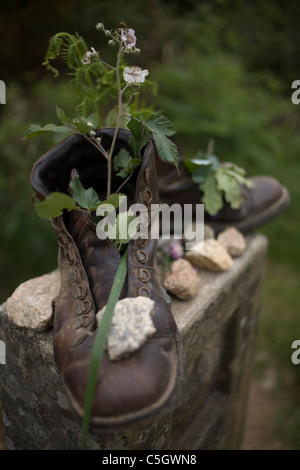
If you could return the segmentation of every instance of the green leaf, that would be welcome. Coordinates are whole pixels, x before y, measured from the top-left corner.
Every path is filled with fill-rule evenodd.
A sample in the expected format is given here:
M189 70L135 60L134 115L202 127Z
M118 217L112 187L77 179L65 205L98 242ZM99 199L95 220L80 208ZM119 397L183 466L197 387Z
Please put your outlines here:
M232 177L238 182L243 185L243 184L247 186L248 187L253 187L253 182L244 176L242 176L240 172L237 172L234 170L229 169L225 168L222 167L223 172L228 175Z
M36 124L31 124L24 136L28 141L31 138L45 133L52 132L56 132L63 133L70 132L70 131L67 127L63 126L57 126L56 124L50 123L42 127L40 125Z
M198 153L199 157L200 158L195 158L188 160L184 160L184 164L190 173L193 175L196 173L201 174L203 170L204 174L205 174L207 167L209 167L209 171L216 171L219 165L219 161L217 157L213 155L211 155L207 158L202 158L203 154ZM202 182L200 181L194 181L197 182ZM199 169L200 166L200 171Z
M138 228L140 221L138 216L135 216L133 212L129 210L125 212L120 212L117 216L114 224L107 223L105 228L105 232L110 240L113 240L117 246L129 243L129 242L134 236L138 230Z
M203 165L197 168L192 175L192 177L191 177L193 182L198 184L204 182L210 172L212 171L211 164L207 164L209 165Z
M46 198L43 202L36 204L35 208L38 214L42 218L54 218L62 214L64 209L71 210L76 209L76 205L74 200L69 196L64 193L54 192L49 195Z
M228 171L232 171L232 172L241 176L244 177L246 176L246 172L244 168L242 168L235 164L231 162L220 163L221 168Z
M119 123L119 127L125 129L127 128L127 125L130 119L128 115L123 114L119 122L119 108L120 107L116 106L115 107L111 109L107 115L106 120L106 126L109 127L116 127Z
M203 192L202 202L204 203L205 207L205 211L211 215L216 215L223 206L222 192L218 189L215 173L210 173L203 184L200 185L200 188Z
M140 153L143 147L145 146L149 139L148 135L144 134L145 127L144 126L142 122L132 117L130 121L128 122L127 126L128 128L131 132L131 136L129 142L130 145L133 150L134 154L136 158L140 158Z
M104 350L106 345L106 341L115 307L120 295L127 273L127 249L123 254L115 276L107 304L102 318L97 330L95 337L93 348L91 352L91 356L88 374L87 386L85 394L82 434L82 439L81 448L86 450L89 430L95 393L98 380L99 370Z
M141 163L141 159L136 158L132 158L129 153L126 149L122 148L119 152L114 158L113 165L114 169L117 173L117 175L123 178L124 178L128 175Z
M153 138L160 158L164 161L171 163L178 167L179 159L179 155L178 150L175 144L166 136L162 134L153 134Z
M83 134L89 134L93 128L90 126L88 124L86 120L83 116L80 116L73 119L72 118L72 123L74 127L75 125L76 130Z
M123 194L121 193L115 194L117 193L112 193L105 201L101 201L98 205L98 207L104 204L108 204L113 206L115 209L118 208L121 202L120 200L121 200L125 197L127 197Z
M57 106L56 107L56 113L57 117L61 123L62 121L62 123L67 126L70 122L71 124L71 119L67 117L65 113L62 109Z
M83 208L89 210L94 210L99 204L99 199L97 194L95 190L91 187L89 189L85 189L82 185L79 179L79 176L75 176L73 180L71 181L69 185L72 191L74 200Z
M119 213L116 219L116 226L117 232L116 230L117 237L115 241L118 245L123 244L127 244L131 240L138 230L139 222L139 217L135 216L130 210L127 212L123 212Z
M89 115L85 120L90 127L90 128L95 129L96 129L100 126L99 117L97 113L93 113Z
M231 209L238 209L241 205L243 200L241 192L241 188L236 178L219 169L216 173L216 178L218 189L224 192L225 199L230 205Z
M174 128L172 124L164 115L160 114L152 114L145 122L146 125L149 130L154 134L163 134L166 136L171 136L175 134L175 132Z
M148 120L141 119L141 121L145 126L153 135L153 137L159 156L162 160L174 164L177 168L179 161L178 150L176 146L173 141L168 138L175 133L172 123L164 116L160 114L152 114Z

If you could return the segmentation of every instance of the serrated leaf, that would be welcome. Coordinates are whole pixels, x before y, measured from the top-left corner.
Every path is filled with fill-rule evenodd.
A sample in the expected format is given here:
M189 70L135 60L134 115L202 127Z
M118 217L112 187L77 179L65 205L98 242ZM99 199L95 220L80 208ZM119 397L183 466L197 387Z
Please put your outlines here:
M220 165L222 169L230 170L231 171L235 173L240 175L240 176L244 177L246 176L246 172L244 168L240 167L237 165L231 162L225 162Z
M144 135L144 126L142 122L132 117L130 121L128 122L127 126L128 128L131 132L129 143L133 151L136 158L140 158L140 153L143 147L145 146L149 139L148 135Z
M94 210L99 204L99 198L95 190L91 187L87 189L84 188L81 183L78 176L75 176L73 180L71 181L69 185L72 191L74 200L78 203L80 207L89 210Z
M71 121L71 119L67 117L65 112L60 108L57 105L56 108L56 113L57 117L61 123L62 121L62 123L67 126Z
M47 196L45 200L37 204L36 204L35 208L38 214L42 218L54 218L62 214L64 209L71 211L70 210L76 209L76 205L74 200L69 196L63 193L54 192Z
M92 129L92 127L88 125L85 119L81 116L73 119L72 118L72 123L78 131L83 134L90 133L90 132Z
M225 199L230 205L231 209L238 209L241 205L243 200L241 192L241 188L236 178L219 169L216 173L216 178L218 189L224 192Z
M117 175L123 178L127 176L140 164L141 160L142 159L132 158L129 153L126 149L122 148L119 152L114 158L113 165L114 169L117 173Z
M162 134L153 134L153 138L160 158L164 161L171 163L178 167L179 159L179 155L178 150L176 146L173 141L172 141L166 136Z
M253 187L253 185L252 181L244 176L243 177L239 171L238 173L235 171L230 169L226 169L222 168L223 172L232 177L239 183L242 185L246 185L248 187Z
M171 136L175 134L175 132L174 128L172 124L164 115L160 114L153 114L145 121L144 122L149 130L154 134L163 134L166 136Z
M55 124L51 123L44 125L43 127L37 124L31 124L24 136L28 141L31 138L45 133L52 132L56 132L63 133L70 132L70 131L67 127L63 126L59 126Z
M211 215L216 215L221 209L223 205L222 193L217 186L217 182L215 177L215 173L210 173L203 184L200 185L200 188L203 192L202 202L203 202L205 207L205 211Z

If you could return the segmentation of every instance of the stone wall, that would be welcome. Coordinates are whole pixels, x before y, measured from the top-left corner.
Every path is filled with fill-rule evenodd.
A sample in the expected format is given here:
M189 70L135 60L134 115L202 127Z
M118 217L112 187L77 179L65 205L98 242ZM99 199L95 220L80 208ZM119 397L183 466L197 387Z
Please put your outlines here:
M204 449L239 449L242 443L246 409L252 365L260 301L260 293L263 280L267 241L263 235L251 235L246 238L247 248L241 257L235 259L231 268L227 272L215 273L204 270L199 271L200 285L196 297L190 300L180 300L172 298L172 311L183 338L187 365L187 381L184 396L177 410L165 418L130 428L124 432L102 435L92 430L88 444L88 449L116 450L161 449L187 450ZM54 364L52 346L52 328L39 332L17 325L8 317L5 302L0 310L0 339L6 344L6 364L0 365L0 387L7 444L8 449L79 449L81 436L81 425L73 415L64 388L62 380Z

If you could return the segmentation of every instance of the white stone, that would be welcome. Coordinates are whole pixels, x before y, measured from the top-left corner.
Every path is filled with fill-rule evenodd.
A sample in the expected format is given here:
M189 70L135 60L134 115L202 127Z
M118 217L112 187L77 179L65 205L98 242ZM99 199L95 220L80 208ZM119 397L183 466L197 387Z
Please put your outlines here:
M244 236L240 231L233 227L229 227L222 232L218 234L217 241L224 246L232 257L238 257L242 255L246 248L246 244Z
M7 315L12 322L21 327L32 329L38 332L44 331L51 326L53 321L52 306L52 300L58 295L60 286L60 276L58 270L56 270L51 273L40 276L29 280L19 285L13 293L12 296L7 299L6 306Z
M107 339L107 346L108 354L111 360L119 360L130 355L130 354L139 349L156 330L152 320L152 316L154 311L155 302L147 297L139 296L135 298L127 298L117 301ZM99 325L105 310L105 306L97 313L96 317Z
M187 251L185 255L186 259L191 262L194 266L216 272L225 271L229 269L233 264L233 260L228 252L217 240L213 239L208 239L203 241L198 242L193 245L193 249Z

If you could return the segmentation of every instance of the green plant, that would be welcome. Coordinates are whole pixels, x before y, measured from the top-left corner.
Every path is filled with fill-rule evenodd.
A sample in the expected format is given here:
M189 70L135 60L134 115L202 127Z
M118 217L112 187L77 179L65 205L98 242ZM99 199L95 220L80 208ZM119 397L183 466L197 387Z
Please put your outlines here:
M241 185L252 186L252 182L245 177L246 173L244 169L235 164L230 162L220 163L218 158L213 153L213 142L210 141L206 155L202 152L198 152L196 158L184 161L185 166L191 174L193 182L199 184L199 189L203 192L202 201L205 205L205 210L211 215L215 215L223 208L224 201L228 203L232 209L238 209L241 205L243 200L241 190Z
M44 65L57 76L59 71L51 64L60 54L71 72L71 83L77 91L81 100L73 118L68 117L65 111L59 107L55 108L60 125L50 123L43 126L32 124L25 135L27 139L49 133L57 133L80 134L92 145L96 148L100 156L105 158L107 163L107 192L105 201L100 201L97 193L92 187L85 189L76 175L69 185L72 196L58 192L53 192L35 206L38 214L41 218L54 218L66 211L76 210L99 214L104 215L108 205L114 209L119 207L122 197L120 190L124 183L112 195L111 184L113 171L127 182L134 170L142 161L141 152L151 135L161 158L176 165L178 164L178 149L170 138L175 133L171 123L163 114L153 112L137 113L137 105L133 106L138 96L140 88L149 72L138 67L129 67L124 65L124 54L136 54L140 52L136 47L135 31L122 23L118 29L111 31L105 29L103 24L99 23L95 27L109 38L109 46L117 46L116 64L113 66L103 61L98 52L93 48L88 50L84 39L77 34L59 33L51 38ZM109 327L114 311L127 271L126 247L125 249L111 291L105 311L97 332L92 352L84 408L82 449L86 447L86 443L98 371ZM106 234L113 240L120 251L130 241L129 230L133 222L136 229L138 225L136 218L129 212L119 213L114 226L106 225ZM115 127L111 145L108 150L102 146L101 138L97 136L97 129L103 121L101 110L97 108L109 94L118 102L106 115L106 124ZM131 130L129 143L133 153L122 148L114 157L115 145L121 127ZM102 214L101 207L105 208Z
M119 128L128 128L131 132L130 144L135 154L129 155L127 151L123 150L116 157L115 167L121 169L117 174L124 177L130 175L136 166L141 162L140 155L141 150L152 134L160 156L164 160L178 165L178 151L176 145L169 139L175 132L171 123L166 117L158 113L152 113L147 109L142 116L135 112L136 108L133 104L139 94L139 90L149 72L138 67L125 67L124 62L124 54L136 54L141 51L135 47L136 41L134 30L123 25L114 31L106 30L103 24L99 23L95 27L109 38L108 45L118 47L115 67L102 60L99 53L93 48L88 50L84 39L77 34L58 33L50 39L50 44L43 64L57 76L59 71L50 63L61 55L67 66L71 71L71 83L77 91L81 100L76 110L75 118L69 118L61 108L57 107L57 117L61 124L57 125L52 123L41 126L37 124L32 124L24 136L28 139L49 132L70 133L77 133L83 135L107 159L107 199L111 194L112 160ZM103 148L100 138L96 137L96 130L102 123L101 111L100 105L107 95L112 95L118 103L108 112L105 124L116 128L111 146L108 151ZM52 198L56 211L59 204L55 194ZM60 208L70 210L70 202L67 206ZM43 209L39 209L39 215L43 216ZM47 217L49 217L48 209L51 204L47 204ZM71 209L76 209L77 205L73 205Z

